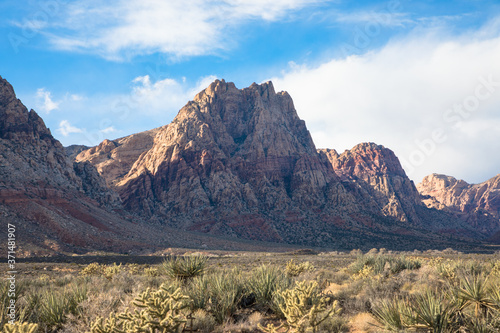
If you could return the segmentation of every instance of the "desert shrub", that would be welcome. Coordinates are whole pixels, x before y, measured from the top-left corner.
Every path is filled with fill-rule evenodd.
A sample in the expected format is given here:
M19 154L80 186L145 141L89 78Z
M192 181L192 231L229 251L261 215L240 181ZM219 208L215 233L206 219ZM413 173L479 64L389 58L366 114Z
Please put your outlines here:
M240 273L236 270L223 270L193 278L185 287L186 293L191 299L193 309L201 309L206 311L214 316L216 322L220 324L229 319L234 315L238 307L240 301L244 295L245 289L244 283Z
M102 275L104 271L104 267L98 263L93 263L89 264L82 269L79 274L83 276L98 276Z
M182 280L189 279L203 274L205 270L206 265L207 257L202 255L195 255L191 256L188 256L173 258L172 257L163 262L163 268L168 276Z
M67 312L68 300L67 296L61 292L57 292L53 290L48 290L41 296L41 306L39 310L39 314L40 322L49 328L60 328L65 321Z
M284 302L280 307L286 319L286 326L294 332L305 332L306 328L311 328L313 332L317 332L318 326L332 315L338 313L337 302L330 303L330 299L320 295L318 285L316 281L302 281L296 283L293 289L288 289L280 292ZM260 329L266 332L273 332L278 329L271 324L266 327L259 326Z
M34 333L38 330L38 325L33 323L26 323L18 324L20 323L17 323L13 324L6 324L3 328L3 329L2 333Z
M222 271L212 274L206 278L209 280L209 296L210 294L208 310L213 314L218 324L220 324L229 319L235 314L239 303L244 293L244 286L239 272L235 270L230 271Z
M208 333L213 332L213 331L216 326L216 322L213 316L205 311L201 309L197 309L192 315L194 319L193 320L192 330L197 332Z
M113 313L106 319L100 317L91 325L91 333L105 333L124 332L128 333L143 332L181 332L187 320L183 309L189 307L189 296L183 295L180 288L175 289L171 286L163 284L158 291L151 291L149 288L135 298L132 304L142 310L135 309L133 313L128 310L122 313L117 315Z
M294 277L298 276L302 273L308 271L313 271L314 267L309 261L300 263L298 264L294 263L293 259L286 264L285 270L286 274L292 277Z
M348 271L354 276L359 275L358 279L366 277L372 274L380 274L384 273L391 274L397 274L404 270L412 270L419 269L422 265L420 261L415 259L409 259L403 256L397 257L393 257L388 255L381 254L377 255L362 255L358 256L357 260L348 267Z
M271 266L263 265L254 270L253 270L247 284L249 291L254 294L257 304L267 307L269 307L275 292L287 289L291 284L291 280L276 266Z
M194 309L206 309L208 305L210 298L210 292L209 275L204 275L202 276L198 276L192 279L189 283L186 288L186 294L191 298L193 302L192 304Z
M379 302L373 307L372 313L377 320L382 326L386 330L398 332L405 329L410 326L412 316L408 314L410 314L410 310L408 304L404 301L396 299L390 300L384 300Z
M144 275L146 276L155 277L160 276L160 272L159 272L158 268L152 267L148 267L144 269Z

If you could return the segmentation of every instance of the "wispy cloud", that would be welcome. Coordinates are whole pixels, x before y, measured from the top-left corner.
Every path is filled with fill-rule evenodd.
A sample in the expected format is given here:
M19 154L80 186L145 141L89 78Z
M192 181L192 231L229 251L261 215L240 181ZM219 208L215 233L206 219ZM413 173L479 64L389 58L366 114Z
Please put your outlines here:
M369 23L376 24L381 26L394 27L400 27L416 23L413 19L411 19L408 13L397 12L381 11L358 11L360 12L348 13L335 13L334 17L336 21L340 23L363 24Z
M108 134L117 132L117 130L113 127L115 126L110 126L101 130L99 131L104 134Z
M62 120L59 125L58 132L59 132L64 136L66 137L74 133L84 133L84 130L71 125L69 121L67 120Z
M500 151L500 132L497 127L500 122L500 62L500 35L497 28L499 20L495 19L479 29L455 36L448 34L445 29L417 29L397 40L393 40L379 50L339 59L332 59L317 66L299 65L295 64L282 75L273 79L276 87L290 92L300 116L305 119L318 146L334 148L343 151L361 142L374 141L395 150L413 180L418 181L427 174L434 172L446 173L472 181L481 181L500 172L500 155L491 153ZM434 140L433 135L437 129L443 132L444 140Z
M117 0L105 2L94 0L68 4L58 17L53 20L50 29L44 29L45 34L56 48L66 50L96 53L104 57L117 60L131 57L135 55L161 52L177 57L209 54L229 48L234 44L238 26L250 20L274 21L284 18L290 13L305 7L324 2L329 0L239 0L209 1L205 0L177 1L146 0L140 2L132 0Z
M52 98L52 94L44 88L41 88L37 90L36 95L36 99L37 107L43 111L47 113L49 113L54 110L58 109L59 107L60 102L58 101L54 101Z

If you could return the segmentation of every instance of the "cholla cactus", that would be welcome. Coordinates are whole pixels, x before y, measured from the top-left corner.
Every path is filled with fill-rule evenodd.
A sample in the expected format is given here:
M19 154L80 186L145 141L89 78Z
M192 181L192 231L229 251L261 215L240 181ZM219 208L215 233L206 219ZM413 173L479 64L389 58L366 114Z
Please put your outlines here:
M104 319L100 317L92 324L91 329L91 333L119 333L126 332L122 329L123 323L123 322L117 320L117 319L114 313L111 313L108 319Z
M103 274L104 266L94 262L89 264L82 269L79 274L83 276L88 276L95 275L99 276Z
M332 305L328 306L329 298L318 295L318 285L316 281L303 281L297 283L293 289L282 291L281 294L284 300L284 304L279 305L287 321L287 325L292 332L304 332L307 327L311 327L314 333L318 326L325 320L338 312L336 300Z
M103 274L108 280L112 280L113 276L117 274L121 271L121 263L120 265L116 265L116 263L113 263L113 265L105 266L103 268Z
M286 274L290 276L298 276L302 273L306 271L313 271L314 267L309 261L297 264L292 259L287 263L286 268Z
M2 333L34 333L38 330L38 326L37 324L29 323L24 323L20 324L16 323L17 324L5 324Z
M138 333L142 332L149 333L176 333L181 332L183 327L186 322L186 315L181 311L189 306L189 297L182 294L180 288L175 289L171 286L167 286L163 284L158 291L151 291L149 288L134 300L132 304L142 309L140 311L136 309L132 312L127 311L116 316L113 313L108 319L104 320L100 317L92 326L91 333Z

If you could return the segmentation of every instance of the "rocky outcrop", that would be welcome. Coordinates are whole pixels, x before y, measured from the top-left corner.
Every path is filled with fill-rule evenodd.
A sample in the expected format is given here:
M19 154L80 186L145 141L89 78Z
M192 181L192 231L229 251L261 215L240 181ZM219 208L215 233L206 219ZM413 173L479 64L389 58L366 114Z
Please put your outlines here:
M304 122L298 116L290 96L285 92L275 92L271 82L238 89L231 83L217 80L186 104L171 123L162 127L114 140L105 140L100 145L88 149L76 146L65 149L53 137L35 111L28 111L15 96L12 87L0 78L0 214L3 220L19 223L24 235L39 247L59 251L82 251L86 248L120 251L153 249L157 246L191 246L211 244L220 248L232 244L228 237L345 249L353 248L390 247L395 249L424 248L431 242L437 247L466 246L461 236L484 238L486 233L476 235L471 224L463 225L451 218L448 212L429 209L422 204L413 184L406 176L393 151L371 143L361 144L339 155L334 149L317 151ZM199 232L224 236L220 238L200 234ZM241 242L242 249L251 243Z
M89 149L80 151L75 158L75 162L88 162L95 166L100 175L105 179L109 187L114 188L116 183L129 172L132 166L141 155L149 150L153 145L154 138L159 129L151 130L135 134L122 138L111 141L105 140L97 146Z
M90 163L74 163L67 157L65 149L54 137L34 110L28 110L15 95L13 88L7 81L0 77L0 220L17 225L19 242L24 251L31 249L38 253L69 251L84 251L88 249L114 249L118 251L145 245L136 241L138 229L116 212L121 206L118 196L106 186L104 181Z
M71 146L65 147L66 156L72 161L74 161L77 155L81 152L89 149L90 147L83 145L69 145Z
M500 174L480 184L469 184L462 180L458 180L453 177L440 174L432 174L427 176L417 185L417 189L423 197L423 201L427 207L452 212L462 213L462 218L464 218L473 226L485 232L491 233L500 229Z
M398 159L393 152L383 146L372 143L361 143L339 155L335 150L331 149L318 150L326 164L331 166L336 174L350 191L354 192L359 201L365 206L376 213L381 213L387 216L393 217L401 221L419 224L420 220L414 207L421 205L419 194L413 183L406 175Z
M330 189L329 184L336 178L320 160L310 135L303 121L299 119L289 95L284 92L276 93L271 82L260 85L254 84L240 91L231 83L215 81L178 112L172 123L159 129L155 136L153 146L138 158L128 173L116 183L116 188L128 209L147 213L151 216L163 216L183 227L194 230L215 231L232 234L247 233L233 222L243 219L242 225L260 223L267 232L258 236L272 240L282 240L273 222L277 218L293 212L300 215L304 211L321 210L328 201L326 193L328 188L330 196L340 195L335 186ZM342 200L350 200L346 194Z

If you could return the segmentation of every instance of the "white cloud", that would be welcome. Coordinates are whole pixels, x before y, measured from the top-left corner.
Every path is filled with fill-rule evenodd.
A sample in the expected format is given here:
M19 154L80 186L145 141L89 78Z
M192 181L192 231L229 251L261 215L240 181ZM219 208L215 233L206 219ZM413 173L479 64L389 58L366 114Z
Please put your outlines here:
M188 56L208 54L231 47L236 36L236 28L246 21L255 20L275 21L284 17L293 11L328 0L236 0L214 1L201 0L181 1L146 0L142 1L126 0L118 0L103 2L95 0L68 4L51 28L44 32L58 49L96 53L106 58L118 60L140 54L150 54L156 52L161 52L177 56Z
M185 78L182 82L168 78L152 82L149 75L137 77L132 81L134 85L128 99L133 103L137 105L138 111L149 114L163 114L167 111L177 111L200 91L205 88L216 79L216 76L209 76L201 78L194 86L190 86L185 82Z
M293 98L299 114L306 122L318 147L335 148L341 152L361 142L373 141L392 149L399 156L411 178L418 181L427 174L434 172L446 173L475 182L481 181L500 172L500 131L498 131L500 102L500 40L497 19L479 30L453 37L438 29L411 32L401 40L393 40L379 50L361 55L327 61L318 66L294 65L281 76L273 79L277 89L287 90ZM432 136L435 130L442 130L446 139L438 143ZM487 92L483 80L492 80L499 83L490 84L488 97L478 99L475 95L484 96ZM471 111L455 109L455 105L467 106Z
M150 75L138 76L131 81L131 87L128 93L113 95L99 94L91 96L86 96L76 101L66 97L61 105L62 110L71 111L64 115L65 120L60 123L57 132L61 134L59 138L64 145L77 144L82 144L90 146L97 145L105 139L113 139L119 135L127 135L169 124L181 108L198 93L217 78L212 75L200 78L195 83L183 78L178 80L170 78L154 80ZM75 128L72 123L84 124L85 129Z
M85 98L81 95L75 94L71 94L70 96L70 100L76 102L81 101Z
M84 130L71 125L69 121L67 120L62 120L59 125L58 132L59 132L64 136L66 137L71 134L76 133L82 133L85 131Z
M106 134L113 133L117 131L113 126L112 126L105 128L99 131L102 133Z
M50 113L50 111L58 109L59 107L60 102L55 102L52 98L51 92L47 91L45 88L41 88L37 90L36 95L36 101L38 108L39 108L47 113Z

